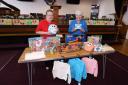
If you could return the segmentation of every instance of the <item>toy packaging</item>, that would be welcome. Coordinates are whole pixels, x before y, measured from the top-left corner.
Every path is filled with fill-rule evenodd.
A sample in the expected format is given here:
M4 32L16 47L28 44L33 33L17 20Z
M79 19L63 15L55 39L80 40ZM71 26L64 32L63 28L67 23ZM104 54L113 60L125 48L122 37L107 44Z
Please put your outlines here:
M85 35L73 35L69 34L65 36L65 42L67 43L76 41L83 42L87 39L86 38Z
M42 48L44 48L46 54L47 53L51 53L52 54L56 52L57 45L58 46L60 46L60 37L56 37L58 36L54 37L49 37L45 39L42 39Z
M61 53L65 53L78 51L78 50L82 49L82 42L74 41L75 42L70 42L67 44L60 45L62 46L60 48L61 52Z
M72 42L77 40L77 38L72 35L69 34L65 36L65 42L67 43Z
M50 37L46 38L40 37L32 37L34 38L30 38L28 39L29 45L29 46L31 49L31 51L39 51L44 50L46 54L47 53L54 53L56 51L56 47L60 45L60 37Z
M102 40L102 35L91 35L93 36L88 36L87 39L87 41L94 44L95 45L100 44Z
M29 47L31 48L31 51L41 51L42 49L42 37L35 37L31 38L28 38Z

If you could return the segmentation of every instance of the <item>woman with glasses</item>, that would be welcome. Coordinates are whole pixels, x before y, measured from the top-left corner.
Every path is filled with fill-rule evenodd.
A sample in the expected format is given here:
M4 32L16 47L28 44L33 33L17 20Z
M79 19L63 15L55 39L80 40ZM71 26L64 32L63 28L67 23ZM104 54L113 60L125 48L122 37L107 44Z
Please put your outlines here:
M88 31L86 21L82 19L83 17L82 12L80 11L76 11L75 13L76 19L72 21L71 22L69 25L69 27L68 32L73 36L78 38L83 42L87 41L86 40L86 32Z

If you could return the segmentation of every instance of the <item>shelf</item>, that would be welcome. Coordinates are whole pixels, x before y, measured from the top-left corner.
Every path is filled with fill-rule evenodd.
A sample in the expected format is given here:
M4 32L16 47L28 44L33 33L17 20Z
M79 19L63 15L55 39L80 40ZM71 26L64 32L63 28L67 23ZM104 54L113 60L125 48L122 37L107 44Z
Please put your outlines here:
M106 34L110 35L108 34L116 34L116 32L89 32L86 34L102 34L102 35Z
M36 36L38 34L35 34L35 32L36 26L7 26L3 27L5 26L0 26L1 27L0 30L0 36L34 36L32 35ZM117 31L116 26L109 26L105 25L107 26L103 26L97 25L98 26L91 25L89 26L88 27L88 31L90 31L86 34L116 34ZM67 34L68 32L68 25L60 25L58 26L60 31L58 32L61 34Z
M0 37L4 36L2 37L13 36L38 36L38 34L32 33L14 33L8 34L4 33L6 34L0 34ZM99 35L103 34L101 35L106 35L109 34L107 35L113 34L113 35L117 33L115 32L87 32L87 34L91 34L95 35L96 34L101 34ZM64 32L62 33L58 33L61 34L68 34L68 32Z
M10 36L36 36L38 34L32 33L20 33L18 34L14 33L16 34L13 33L11 34L0 34L0 36L5 36L3 37Z
M113 25L87 25L88 28L92 27L91 28L93 27L94 28L100 27L101 29L102 27L105 28L112 28L117 26ZM68 25L58 25L58 27L62 28L65 27L63 28L68 28L70 26Z
M18 47L27 47L28 45L28 38L30 37L41 36L35 33L36 26L0 26L0 39L1 37L0 43L0 47L3 46L2 48ZM117 26L100 26L102 25L98 26L100 25L95 26L92 25L88 26L88 31L90 32L87 32L87 35L103 35L104 42L107 43L108 43L107 40L111 40L108 42L112 41L111 42L115 40L115 35L117 35ZM61 40L61 42L65 42L65 33L66 34L68 34L68 25L60 25L58 26L59 30L59 34L60 34L64 35L64 36Z
M38 26L36 25L0 25L0 28L36 28Z
M35 28L0 28L0 34L8 34L15 33L13 34L17 33L15 34L20 33L34 33L35 32Z

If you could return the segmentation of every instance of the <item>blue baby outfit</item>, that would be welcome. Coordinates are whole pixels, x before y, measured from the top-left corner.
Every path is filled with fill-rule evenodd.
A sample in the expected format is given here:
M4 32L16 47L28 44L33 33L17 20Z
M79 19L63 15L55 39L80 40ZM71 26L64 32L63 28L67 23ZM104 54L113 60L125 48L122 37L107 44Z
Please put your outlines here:
M75 59L69 59L68 64L70 65L71 75L72 78L79 82L81 82L82 78L84 79L88 78L87 77L86 67L84 62L78 58L73 58Z

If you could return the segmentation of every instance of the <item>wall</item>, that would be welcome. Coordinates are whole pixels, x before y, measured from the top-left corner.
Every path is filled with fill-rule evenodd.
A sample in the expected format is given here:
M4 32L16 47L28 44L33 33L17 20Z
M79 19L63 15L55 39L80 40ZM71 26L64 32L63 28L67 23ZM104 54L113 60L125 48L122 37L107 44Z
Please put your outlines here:
M27 2L15 0L3 0L12 5L13 5L21 10L21 14L27 14L35 12L36 13L41 13L45 14L45 11L50 8L44 1L45 0L35 0L32 2ZM91 4L100 3L105 0L80 0L80 4L78 5L74 5L68 4L67 5L66 0L56 0L58 5L61 5L62 7L60 11L60 15L71 14L72 14L76 11L74 10L81 10L83 12L84 16L89 17L90 17L90 14ZM4 5L0 3L0 7L3 7ZM126 37L128 40L128 30L127 33ZM103 10L102 12L104 13Z
M114 15L112 14L115 14L115 7L114 0L98 0L98 4L100 4L99 13L99 14L98 18L102 18L102 16L105 16L109 18L109 17L114 19ZM109 6L108 7L108 5L109 5Z
M42 13L44 14L46 10L50 8L44 1L45 0L35 0L32 2L26 2L15 0L3 0L12 5L13 5L21 10L21 14L27 14L35 12L36 13ZM67 5L66 0L56 0L58 5L61 5L62 7L60 11L60 15L68 14L72 14L76 11L74 10L81 10L83 12L84 16L89 17L90 15L91 3L96 0L80 0L80 4L78 5L74 5L68 4ZM4 4L0 4L1 8L3 5Z

